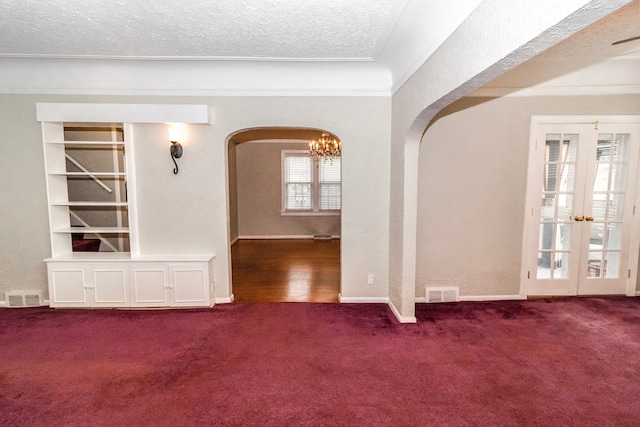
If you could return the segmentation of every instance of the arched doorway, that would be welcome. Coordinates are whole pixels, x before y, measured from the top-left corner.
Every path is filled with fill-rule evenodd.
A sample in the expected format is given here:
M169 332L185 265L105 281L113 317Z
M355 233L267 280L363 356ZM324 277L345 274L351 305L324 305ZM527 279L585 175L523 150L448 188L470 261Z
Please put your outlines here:
M257 302L276 301L299 302L337 302L340 290L341 178L341 159L315 162L309 157L309 143L320 138L322 129L269 127L240 130L227 137L229 207L229 229L234 301Z

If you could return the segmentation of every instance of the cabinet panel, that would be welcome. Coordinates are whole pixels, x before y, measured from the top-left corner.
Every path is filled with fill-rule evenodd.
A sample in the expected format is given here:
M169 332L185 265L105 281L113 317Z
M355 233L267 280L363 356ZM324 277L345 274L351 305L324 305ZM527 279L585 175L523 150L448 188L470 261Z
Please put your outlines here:
M175 305L190 305L208 303L207 282L204 267L198 269L182 267L175 267L172 269L174 298Z
M142 306L157 305L168 305L167 290L168 292L167 268L163 266L135 266L133 273L133 305Z
M82 268L75 269L71 268L63 269L57 269L53 266L50 270L50 302L51 306L65 305L66 306L85 306L88 304L86 292L85 273Z
M97 268L93 269L93 283L91 286L94 292L94 301L96 305L103 306L127 306L128 303L127 269L126 265L121 267Z

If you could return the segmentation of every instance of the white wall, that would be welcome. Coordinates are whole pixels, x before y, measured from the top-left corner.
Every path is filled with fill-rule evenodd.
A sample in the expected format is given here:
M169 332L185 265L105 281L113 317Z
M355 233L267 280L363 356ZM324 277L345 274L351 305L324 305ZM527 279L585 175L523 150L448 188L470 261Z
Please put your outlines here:
M212 126L200 125L188 127L178 175L174 175L165 125L139 125L135 127L135 150L138 178L140 245L142 253L206 252L216 254L216 297L223 300L230 296L230 276L228 199L227 138L239 130L257 127L301 127L326 129L339 136L343 142L343 162L342 257L342 295L348 297L387 297L389 160L388 155L390 99L371 97L312 98L298 97L125 97L30 95L0 95L0 124L3 128L2 145L5 155L0 157L0 169L4 183L0 188L0 195L3 217L0 242L0 292L12 289L46 289L46 271L43 260L51 255L49 239L41 129L35 114L35 102L85 102L209 104ZM376 274L375 285L367 285L368 273Z
M282 150L308 150L308 143L245 142L236 146L236 158L238 205L238 233L240 237L265 236L310 236L318 234L340 235L340 215L326 216L285 216L281 215L282 205L282 185L281 154Z
M228 193L229 201L229 217L230 237L229 235L230 242L234 242L239 237L238 224L238 206L237 183L237 170L236 165L237 145L232 139L228 144L228 179L229 195Z
M630 1L626 0L574 0L559 2L551 0L531 0L514 2L509 0L484 0L478 7L393 97L393 107L390 162L391 167L390 222L389 297L398 317L403 321L415 321L416 238L418 161L419 144L423 133L432 118L443 108L486 83Z
M45 182L42 136L40 126L35 120L35 103L32 97L10 96L0 96L0 147L2 151L0 159L0 218L0 292L16 289L46 290L46 267L43 260L51 255ZM5 300L3 295L0 300Z
M640 95L621 96L545 97L501 98L464 98L442 111L442 117L428 128L420 148L418 198L416 297L424 297L424 286L459 286L461 296L514 296L519 295L529 142L531 115L635 115L640 114Z

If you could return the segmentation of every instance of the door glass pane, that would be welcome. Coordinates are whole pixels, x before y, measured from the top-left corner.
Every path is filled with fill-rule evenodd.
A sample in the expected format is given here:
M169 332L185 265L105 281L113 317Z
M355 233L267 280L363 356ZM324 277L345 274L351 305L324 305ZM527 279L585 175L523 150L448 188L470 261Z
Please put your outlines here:
M551 279L551 252L539 252L538 255L537 272L536 279Z
M589 255L588 262L588 267L587 278L597 278L602 277L602 257L603 253L598 251L599 252L591 252L590 250Z
M552 249L554 229L554 224L548 223L542 225L541 223L540 228L539 250L550 250Z
M541 221L554 221L555 216L556 198L557 200L556 194L552 193L543 193L541 201Z
M616 278L620 277L619 274L619 266L620 252L605 252L604 277L607 278Z
M628 161L628 149L630 134L616 134L614 139L612 143L611 156L612 161Z
M612 144L613 136L612 134L604 134L602 133L598 135L597 150L596 157L598 161L611 161L611 148Z
M546 139L545 162L557 162L560 156L559 154L560 140L561 134L547 134Z
M576 134L565 134L563 140L563 157L565 162L575 162L576 160L577 151L578 135Z
M622 223L609 223L607 229L607 234L605 244L605 250L620 250L621 248L622 227Z
M557 231L556 233L557 239L555 247L556 250L570 250L571 232L571 224L557 224Z
M573 191L575 180L575 164L577 148L577 135L574 134L561 136L560 134L549 134L546 136L545 159L543 185L543 191L549 192L562 191Z
M590 223L590 249L602 249L603 244L604 240L604 223Z
M560 174L559 191L570 192L574 190L575 180L575 165L569 164L562 164L560 170Z
M543 183L543 191L549 192L553 192L557 191L558 183L558 175L559 165L554 163L545 165Z
M601 221L605 219L607 205L606 194L594 194L592 204L592 216L597 220Z
M610 221L621 221L623 216L623 208L624 194L619 193L609 194L609 202L606 219Z
M573 194L559 194L557 198L558 207L557 218L559 222L567 221L571 221L571 217L573 212Z
M625 186L627 166L626 164L611 164L611 191L625 191Z
M596 192L606 192L609 187L609 176L610 164L606 163L596 163L596 174L595 181L593 189Z
M569 277L569 253L565 252L557 252L555 255L555 267L553 271L553 277L557 279L559 278L566 279Z
M546 134L546 143L545 162L575 162L576 158L577 148L578 134ZM559 142L562 138L562 144Z

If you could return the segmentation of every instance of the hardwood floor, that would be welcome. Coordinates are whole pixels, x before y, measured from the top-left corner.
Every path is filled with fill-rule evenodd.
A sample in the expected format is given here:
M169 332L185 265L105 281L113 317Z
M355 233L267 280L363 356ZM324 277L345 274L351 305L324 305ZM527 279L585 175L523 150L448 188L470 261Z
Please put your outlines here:
M334 239L329 241L299 240L290 240L241 240L232 245L232 287L235 301L248 302L337 302L340 289L340 239Z

